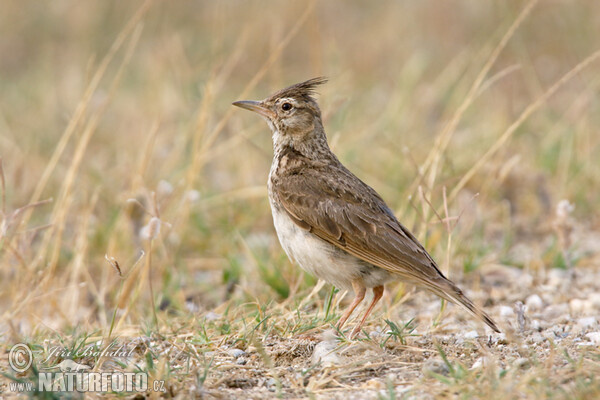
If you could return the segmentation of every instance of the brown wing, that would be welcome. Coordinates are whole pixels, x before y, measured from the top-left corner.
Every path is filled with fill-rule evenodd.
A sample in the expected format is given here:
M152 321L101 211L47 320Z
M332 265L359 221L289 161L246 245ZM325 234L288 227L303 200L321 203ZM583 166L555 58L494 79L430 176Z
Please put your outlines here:
M272 188L287 212L298 225L327 241L370 263L415 282L419 283L424 279L432 280L445 279L428 253L410 232L402 226L382 199L375 191L352 174L346 169L328 165L320 169L306 168L299 173L279 177L273 181Z
M483 319L492 329L499 331L493 321L464 296L459 288L443 275L432 258L417 240L395 217L390 209L375 191L342 166L329 164L314 168L296 169L293 174L280 175L271 181L273 191L288 214L302 228L308 230L324 240L367 262L391 272L410 282L427 288L445 299L462 304L473 314Z

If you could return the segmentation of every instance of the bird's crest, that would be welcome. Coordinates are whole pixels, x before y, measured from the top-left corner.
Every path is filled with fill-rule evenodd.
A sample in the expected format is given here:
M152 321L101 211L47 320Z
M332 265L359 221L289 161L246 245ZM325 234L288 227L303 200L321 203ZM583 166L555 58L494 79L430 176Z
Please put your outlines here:
M308 100L316 101L312 96L315 94L315 90L317 86L327 83L327 78L323 77L316 77L300 83L295 84L279 91L269 97L272 99L288 97L299 97Z

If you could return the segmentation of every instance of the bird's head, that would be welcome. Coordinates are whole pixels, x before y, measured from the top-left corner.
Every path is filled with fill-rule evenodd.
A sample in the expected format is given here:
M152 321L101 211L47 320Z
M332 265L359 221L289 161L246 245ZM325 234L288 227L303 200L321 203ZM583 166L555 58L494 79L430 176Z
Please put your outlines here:
M256 112L266 120L273 132L273 140L276 147L282 145L290 145L294 147L302 143L318 137L324 136L320 109L313 96L316 86L326 83L326 78L319 77L297 84L281 90L261 101L236 101L233 105Z

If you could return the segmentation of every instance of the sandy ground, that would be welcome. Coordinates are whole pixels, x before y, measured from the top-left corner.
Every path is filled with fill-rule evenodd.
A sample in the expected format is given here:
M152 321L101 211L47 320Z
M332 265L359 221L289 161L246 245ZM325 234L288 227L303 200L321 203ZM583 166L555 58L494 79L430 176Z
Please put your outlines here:
M535 390L530 381L537 379L547 380L548 387L566 394L587 374L600 371L600 331L598 316L600 312L600 273L592 268L579 269L574 273L558 269L535 275L516 268L497 266L485 271L481 279L481 289L490 293L492 301L486 308L501 325L504 333L491 335L454 305L449 307L442 324L433 329L429 323L439 310L440 302L428 294L418 293L401 307L402 315L418 317L412 322L418 328L404 337L405 343L387 334L389 327L380 324L370 332L370 338L341 343L331 331L289 338L266 337L262 343L264 350L251 346L244 350L224 345L223 351L214 353L213 367L200 392L208 398L274 398L280 395L287 398L364 399L389 398L390 388L398 397L421 398L460 394L461 387L481 394L490 393L494 384L498 391L491 393L493 398L535 396ZM442 351L447 356L448 364L442 359ZM493 374L489 379L481 376L486 374Z
M230 334L216 335L215 327L229 323L227 317L213 311L196 311L207 332L204 338L198 326L190 322L191 312L179 325L175 316L163 335L139 336L139 332L118 339L134 346L133 356L126 360L99 359L92 357L77 358L77 362L100 371L114 371L122 368L152 371L150 379L165 379L164 392L150 395L166 398L266 399L273 398L361 399L400 398L597 398L600 386L596 376L600 376L600 272L598 268L597 235L585 234L588 241L579 240L579 250L570 256L579 261L575 269L525 269L497 264L483 266L458 283L464 288L479 288L466 292L497 321L504 333L493 333L457 306L448 305L439 324L434 323L440 316L440 299L422 291L410 291L399 301L393 299L394 290L388 291L368 321L363 334L353 341L339 338L328 323L319 323L315 328L298 334L282 333L276 329L260 329L241 341L237 323ZM297 310L303 317L315 315L314 302L307 302L308 306ZM394 334L385 319L393 321L401 332ZM3 372L11 372L4 356L0 365ZM1 396L12 395L3 383ZM273 302L265 312L274 312L278 305ZM50 348L52 340L37 345ZM347 333L355 321L351 320L346 327ZM255 321L246 323L251 330ZM86 338L86 343L94 342L94 338ZM284 325L280 316L277 325ZM149 367L150 354L154 365Z

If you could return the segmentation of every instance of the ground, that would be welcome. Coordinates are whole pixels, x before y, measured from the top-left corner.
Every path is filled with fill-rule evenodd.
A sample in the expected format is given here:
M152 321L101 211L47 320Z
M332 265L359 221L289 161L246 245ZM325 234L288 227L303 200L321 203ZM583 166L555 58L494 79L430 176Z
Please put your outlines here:
M378 317L368 327L368 334L351 341L342 340L329 328L316 329L297 335L257 335L256 342L228 342L205 355L210 371L198 392L206 398L317 398L330 399L429 398L451 397L504 399L512 398L595 398L600 392L600 327L597 320L600 307L600 273L589 269L578 271L575 277L567 270L553 270L548 274L531 274L519 269L498 266L493 272L493 278L482 277L481 289L491 294L490 312L502 327L503 334L492 333L465 317L463 312L454 307L438 326L432 328L424 322L436 317L440 302L427 295L411 295L410 299L392 307L404 316L415 319L395 332ZM224 317L215 315L215 324Z

